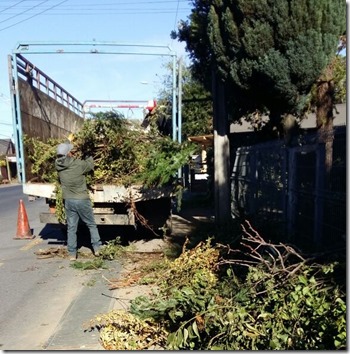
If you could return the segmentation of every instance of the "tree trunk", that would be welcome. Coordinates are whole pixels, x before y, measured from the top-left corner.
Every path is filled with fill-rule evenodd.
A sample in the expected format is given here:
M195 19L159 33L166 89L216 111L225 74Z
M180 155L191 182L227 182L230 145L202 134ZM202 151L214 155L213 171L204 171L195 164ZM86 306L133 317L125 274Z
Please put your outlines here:
M331 171L333 160L333 141L334 137L333 126L333 109L334 85L333 81L329 80L330 81L323 81L318 84L317 91L316 116L316 126L318 130L318 139L319 143L325 144L325 159L326 175L327 181Z
M231 200L229 172L230 158L230 148L228 135L229 127L226 111L224 92L224 86L223 82L219 80L213 69L212 76L213 113L214 139L214 190L215 212L215 220L218 225L223 225L231 219Z

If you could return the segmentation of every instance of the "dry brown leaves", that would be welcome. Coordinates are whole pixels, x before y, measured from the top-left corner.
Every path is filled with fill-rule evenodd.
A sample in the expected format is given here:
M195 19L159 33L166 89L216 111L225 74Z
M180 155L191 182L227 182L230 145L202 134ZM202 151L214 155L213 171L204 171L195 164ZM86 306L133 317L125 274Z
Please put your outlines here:
M109 284L109 290L132 286L137 284L141 279L147 275L150 276L151 272L145 267L153 262L160 261L164 257L163 252L130 252L128 258L121 275L120 274L120 278L114 279L108 279Z

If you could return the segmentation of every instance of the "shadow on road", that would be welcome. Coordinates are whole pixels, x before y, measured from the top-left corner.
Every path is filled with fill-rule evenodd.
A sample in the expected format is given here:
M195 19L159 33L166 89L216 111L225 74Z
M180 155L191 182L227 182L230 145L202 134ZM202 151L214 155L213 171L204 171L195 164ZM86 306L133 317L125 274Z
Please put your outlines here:
M123 226L115 225L111 226L103 225L98 225L99 234L101 238L102 244L106 244L110 241L114 240L119 237L121 246L125 246L134 241L143 240L148 240L156 238L161 238L161 235L156 235L146 230L137 230L132 226ZM67 245L67 233L66 226L62 224L46 224L40 232L39 234L42 239L47 241L48 245ZM79 225L77 237L78 237L78 248L85 247L92 249L89 230L85 225Z

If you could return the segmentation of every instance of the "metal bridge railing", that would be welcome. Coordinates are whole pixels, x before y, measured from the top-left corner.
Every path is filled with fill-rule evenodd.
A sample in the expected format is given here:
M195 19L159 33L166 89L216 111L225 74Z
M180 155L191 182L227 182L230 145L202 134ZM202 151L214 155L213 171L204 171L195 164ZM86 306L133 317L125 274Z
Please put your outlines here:
M75 113L82 117L84 117L83 104L47 75L20 54L16 54L17 62L17 68L18 76L27 81L34 87L43 92Z

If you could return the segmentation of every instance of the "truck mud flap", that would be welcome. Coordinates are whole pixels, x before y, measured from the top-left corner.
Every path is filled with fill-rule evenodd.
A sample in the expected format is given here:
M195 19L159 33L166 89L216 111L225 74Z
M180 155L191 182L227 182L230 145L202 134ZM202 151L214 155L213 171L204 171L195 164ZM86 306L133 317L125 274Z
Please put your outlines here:
M97 225L135 225L135 219L134 215L118 214L95 214L95 220ZM55 214L51 213L41 213L40 216L40 221L41 223L50 224L59 224L59 223Z

